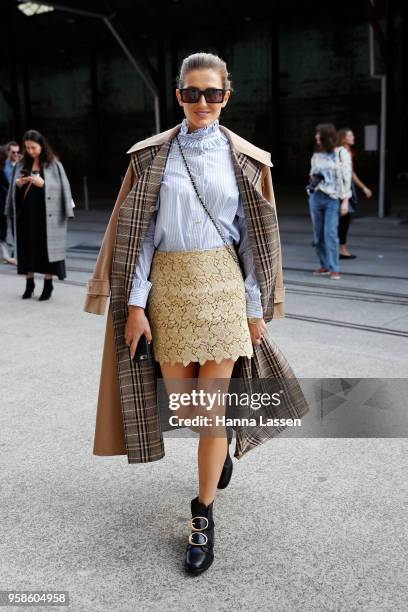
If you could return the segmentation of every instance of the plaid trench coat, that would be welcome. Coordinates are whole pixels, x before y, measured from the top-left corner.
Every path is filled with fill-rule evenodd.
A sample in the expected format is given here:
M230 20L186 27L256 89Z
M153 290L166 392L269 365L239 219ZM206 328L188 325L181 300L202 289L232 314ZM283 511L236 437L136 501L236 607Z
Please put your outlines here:
M106 230L91 279L87 282L87 292L84 308L86 312L103 315L110 295L107 318L98 399L93 454L98 455L127 455L128 463L148 463L163 458L165 453L157 402L157 380L162 376L159 362L135 364L126 345L124 335L128 310L127 305L132 285L134 270L157 200L171 142L180 129L179 125L137 143L128 151L130 162ZM236 180L243 203L261 296L265 322L283 317L284 289L283 283L279 231L270 169L272 165L269 153L256 147L220 124L220 128L229 138ZM234 366L232 377L242 379L250 390L252 380L277 378L285 386L285 398L275 416L281 418L300 418L308 412L308 406L294 374L283 354L270 338L265 337L260 345L253 345L254 353L253 358L239 357ZM235 457L240 458L253 448L278 434L284 427L252 428L236 427Z

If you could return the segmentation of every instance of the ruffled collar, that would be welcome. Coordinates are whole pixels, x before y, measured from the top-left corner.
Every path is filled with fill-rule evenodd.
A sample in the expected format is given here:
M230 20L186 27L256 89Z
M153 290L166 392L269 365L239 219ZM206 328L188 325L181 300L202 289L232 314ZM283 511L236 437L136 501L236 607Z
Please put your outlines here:
M199 128L188 134L188 125L187 118L184 118L182 122L178 137L181 145L187 147L193 148L208 149L216 148L224 145L229 142L227 136L222 133L219 127L219 121L218 119L209 125L201 128Z

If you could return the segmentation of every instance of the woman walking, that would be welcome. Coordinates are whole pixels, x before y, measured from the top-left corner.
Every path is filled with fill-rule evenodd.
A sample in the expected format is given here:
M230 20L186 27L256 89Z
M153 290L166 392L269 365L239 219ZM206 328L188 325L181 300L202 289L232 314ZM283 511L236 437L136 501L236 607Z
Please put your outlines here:
M320 268L314 271L313 275L329 275L330 279L338 281L341 277L339 271L339 239L338 235L339 215L344 216L348 211L348 203L351 196L351 158L349 152L343 147L336 147L336 130L334 124L318 124L315 135L316 148L311 160L309 195L309 206L313 229L313 240L320 263Z
M65 171L42 134L35 130L28 130L23 137L24 154L22 159L15 165L7 198L6 211L14 227L14 234L16 243L17 273L26 275L26 286L22 299L31 298L35 287L34 272L44 274L44 285L39 301L49 300L53 289L52 276L56 275L60 281L66 277L65 259L67 219L73 217L71 189Z
M361 180L357 175L354 169L355 153L354 145L355 143L355 136L353 132L350 128L343 128L337 131L337 145L345 148L351 154L352 168L352 196L349 201L349 211L344 215L340 216L339 223L339 239L340 259L353 259L357 256L350 253L347 248L347 237L349 228L352 218L352 214L356 212L358 200L356 186L361 189L367 199L372 198L372 192Z
M283 288L280 244L270 171L270 155L219 124L220 111L226 106L232 91L225 62L213 54L196 53L183 60L175 94L185 116L181 124L136 144L130 149L131 161L114 208L88 288L84 311L103 315L108 295L110 299L102 366L93 453L100 455L127 454L129 463L144 463L161 459L164 455L163 439L155 390L157 378L163 378L167 389L195 379L199 390L212 388L214 380L221 381L226 390L233 373L249 385L259 378L279 379L287 392L280 408L280 416L303 416L308 408L289 364L266 334L266 322L283 316ZM191 502L191 530L184 558L184 567L190 573L197 574L207 569L214 560L214 528L213 509L216 490L225 488L230 481L233 466L228 447L232 433L223 428L222 432L201 432L198 448L198 494ZM237 426L236 458L280 432L276 428L254 427L250 431ZM136 348L143 335L151 344L152 360L134 361ZM223 414L224 406L218 405L218 411Z

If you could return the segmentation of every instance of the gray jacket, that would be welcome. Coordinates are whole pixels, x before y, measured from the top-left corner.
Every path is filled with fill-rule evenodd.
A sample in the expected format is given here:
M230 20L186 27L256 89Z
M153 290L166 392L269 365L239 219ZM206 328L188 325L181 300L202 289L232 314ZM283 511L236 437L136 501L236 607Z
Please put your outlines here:
M55 160L50 163L43 166L45 186L46 225L48 258L50 262L59 261L65 259L66 243L67 219L74 217L72 205L72 196L69 182L62 164L59 161ZM16 206L15 196L17 188L15 182L20 177L24 162L20 161L15 165L6 202L5 213L14 225L15 255L17 258Z

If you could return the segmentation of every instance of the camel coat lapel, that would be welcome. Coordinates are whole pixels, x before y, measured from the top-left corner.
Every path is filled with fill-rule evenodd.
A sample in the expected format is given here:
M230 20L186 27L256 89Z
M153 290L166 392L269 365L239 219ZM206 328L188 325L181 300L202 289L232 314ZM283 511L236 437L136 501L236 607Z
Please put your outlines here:
M158 362L134 364L124 340L128 298L130 294L135 266L156 204L172 138L180 130L179 126L138 143L128 151L131 159L104 237L92 277L88 282L84 311L104 315L107 299L110 295L101 371L94 442L94 454L101 455L127 454L128 463L145 463L161 459L165 453L157 406L157 379L162 376ZM283 317L284 294L279 233L270 169L272 165L269 153L261 150L224 127L220 126L230 141L234 170L248 225L248 234L253 253L260 288L265 321ZM252 379L277 378L284 382L286 398L279 410L279 418L301 418L308 410L304 397L287 361L279 349L268 337L259 345L255 345L253 358L240 357L234 367L232 378L240 378L250 387ZM253 428L237 427L235 457L240 458L247 452L280 432L279 428Z

